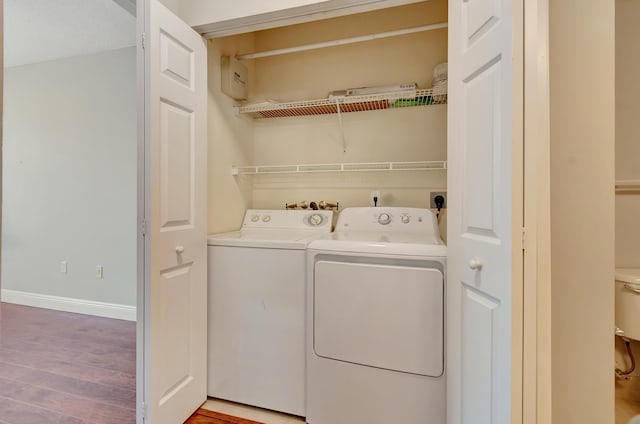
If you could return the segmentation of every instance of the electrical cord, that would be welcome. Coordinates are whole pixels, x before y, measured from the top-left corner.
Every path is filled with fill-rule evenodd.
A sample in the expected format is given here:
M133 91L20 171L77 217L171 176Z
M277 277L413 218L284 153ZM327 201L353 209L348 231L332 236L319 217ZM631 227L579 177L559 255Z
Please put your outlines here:
M440 221L440 213L442 208L443 208L445 200L443 196L441 195L436 195L433 200L437 210L436 216L438 224Z

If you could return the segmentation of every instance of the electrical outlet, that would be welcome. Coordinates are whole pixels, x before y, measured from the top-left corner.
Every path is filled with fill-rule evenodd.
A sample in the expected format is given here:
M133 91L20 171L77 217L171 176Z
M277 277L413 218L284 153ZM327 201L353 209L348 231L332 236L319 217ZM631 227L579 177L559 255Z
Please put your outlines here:
M438 209L435 203L435 198L438 196L442 196L444 199L444 203L442 207L442 209L446 209L447 207L447 192L430 192L430 208L434 209Z
M371 206L380 206L381 204L381 192L379 191L371 191L370 196L370 200Z
M97 265L96 268L96 278L101 279L103 278L103 266L99 265Z
M66 274L67 272L67 261L61 261L60 264L60 272Z

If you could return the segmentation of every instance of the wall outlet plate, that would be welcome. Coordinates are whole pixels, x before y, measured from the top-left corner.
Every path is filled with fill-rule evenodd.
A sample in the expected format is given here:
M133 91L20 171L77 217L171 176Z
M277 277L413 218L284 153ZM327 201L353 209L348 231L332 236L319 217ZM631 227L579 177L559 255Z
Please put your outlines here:
M435 197L439 196L439 195L444 197L444 203L442 209L446 209L447 207L447 193L446 191L444 192L430 192L430 208L435 209L437 209L437 206L435 204L435 200L434 202Z

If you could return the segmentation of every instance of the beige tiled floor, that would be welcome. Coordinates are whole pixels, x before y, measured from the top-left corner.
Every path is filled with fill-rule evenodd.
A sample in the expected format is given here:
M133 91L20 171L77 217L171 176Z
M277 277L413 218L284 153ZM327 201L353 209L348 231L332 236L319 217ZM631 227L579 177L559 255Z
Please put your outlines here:
M234 403L217 399L210 398L202 407L202 408L238 417L263 422L266 424L304 424L305 422L303 418L298 417L262 409Z
M627 424L631 418L637 415L640 415L640 377L635 377L629 380L624 380L616 377L616 384L615 382L616 392L616 424Z

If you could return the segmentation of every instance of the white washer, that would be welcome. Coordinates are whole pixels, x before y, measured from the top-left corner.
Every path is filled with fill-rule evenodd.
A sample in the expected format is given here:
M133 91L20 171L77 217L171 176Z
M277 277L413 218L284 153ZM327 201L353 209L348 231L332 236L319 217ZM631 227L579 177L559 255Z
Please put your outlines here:
M408 424L446 424L446 396L444 353L444 307L446 248L441 240L435 216L427 209L378 207L374 208L346 208L340 214L335 232L330 239L313 241L307 251L307 422L311 424L351 424L356 423L379 424L397 423Z
M215 397L301 416L305 416L305 250L311 239L327 237L331 230L333 212L327 211L247 210L241 230L212 236L208 238L209 288L208 357L208 395Z

